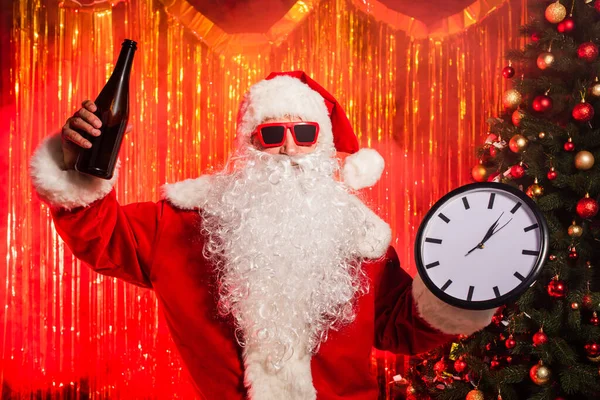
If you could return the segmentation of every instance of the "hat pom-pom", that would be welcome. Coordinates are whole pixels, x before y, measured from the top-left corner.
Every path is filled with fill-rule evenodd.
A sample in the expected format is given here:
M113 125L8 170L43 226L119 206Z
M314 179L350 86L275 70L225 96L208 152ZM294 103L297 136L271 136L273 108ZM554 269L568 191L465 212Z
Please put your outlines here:
M383 157L374 149L364 148L347 157L344 164L342 173L344 181L350 188L357 190L367 187L373 186L380 178L385 165Z

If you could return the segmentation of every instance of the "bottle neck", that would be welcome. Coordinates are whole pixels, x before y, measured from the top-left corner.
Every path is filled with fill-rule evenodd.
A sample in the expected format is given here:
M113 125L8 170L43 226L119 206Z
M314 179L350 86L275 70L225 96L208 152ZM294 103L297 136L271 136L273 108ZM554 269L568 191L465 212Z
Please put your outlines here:
M124 81L128 82L132 66L135 49L130 46L123 45L120 53L112 75L111 76L110 80Z

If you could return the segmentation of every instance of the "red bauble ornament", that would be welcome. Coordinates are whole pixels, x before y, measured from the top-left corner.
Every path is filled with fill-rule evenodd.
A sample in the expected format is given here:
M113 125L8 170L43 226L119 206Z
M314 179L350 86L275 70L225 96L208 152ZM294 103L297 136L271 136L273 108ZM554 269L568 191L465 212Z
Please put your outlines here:
M595 7L596 11L600 12L600 1L598 0L596 0L594 4L594 9Z
M575 28L575 24L573 19L571 18L573 17L567 17L557 25L557 28L558 32L563 33L568 33L572 32Z
M511 334L507 340L506 338L505 345L507 349L511 349L515 347L516 346L516 342Z
M525 168L521 165L513 165L510 170L510 175L516 179L522 178L525 174Z
M534 98L532 105L533 109L538 112L545 112L551 110L553 105L552 100L549 96L545 95L539 95Z
M511 117L511 118L513 125L518 126L516 127L520 126L521 119L523 118L525 114L521 109L518 109L514 111Z
M548 285L547 290L548 294L552 297L557 298L563 298L566 296L567 288L566 284L564 281L557 279L553 279Z
M548 337L547 336L543 331L541 327L540 330L538 332L533 335L533 345L535 346L539 346L544 344L548 341Z
M597 58L599 53L598 48L594 43L590 42L585 42L580 45L577 50L578 57L588 62L593 62Z
M534 42L538 42L540 40L541 36L538 32L535 32L531 34L531 40Z
M549 255L549 260L551 261L555 261L557 258L557 256L553 254Z
M595 326L598 326L600 323L600 321L598 317L596 312L594 310L593 315L590 319L590 323Z
M587 196L580 200L579 200L576 206L576 211L578 215L582 218L587 219L595 216L598 212L598 203L593 199L589 198L588 194L585 195Z
M557 173L553 167L552 167L549 172L548 170L547 177L549 180L555 180L557 177Z
M508 79L512 78L515 74L515 72L514 68L510 65L507 66L502 69L502 73L503 77Z
M588 357L595 357L599 355L600 355L600 346L597 344L599 343L591 342L584 346L584 349Z
M489 153L490 157L494 158L497 154L497 150L495 146L490 146L489 149Z
M434 372L437 374L441 374L447 370L447 365L444 358L440 359L442 360L437 361L434 365Z
M511 364L513 360L512 356L507 356L505 359L508 364Z
M590 294L585 294L582 299L582 303L585 308L589 309L592 307L593 303L592 298Z
M569 254L568 255L569 259L573 260L577 260L578 258L578 254L575 246L571 246L569 250Z
M580 122L587 122L591 120L594 116L594 109L592 105L584 101L582 101L575 106L572 111L572 115L574 119Z
M574 143L573 143L571 138L569 138L567 142L565 142L564 146L564 150L570 152L574 151L575 147Z
M487 343L485 347L486 351L491 351L492 347L492 343Z
M490 174L487 179L488 182L494 182L496 179L500 174L499 172L495 172L495 173Z
M461 358L463 357L459 357L454 363L454 368L457 373L461 373L466 369L467 365L467 363Z
M500 367L500 363L497 359L493 359L490 363L490 366L491 370L496 370Z

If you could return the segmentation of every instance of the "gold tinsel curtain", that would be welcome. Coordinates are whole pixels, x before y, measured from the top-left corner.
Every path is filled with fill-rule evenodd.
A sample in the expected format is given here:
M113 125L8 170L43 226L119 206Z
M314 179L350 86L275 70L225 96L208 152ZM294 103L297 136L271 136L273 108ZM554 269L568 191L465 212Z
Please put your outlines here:
M71 255L54 230L48 210L33 194L27 171L29 157L42 138L57 131L85 98L94 98L112 70L120 42L126 37L139 41L131 85L131 131L126 137L121 151L122 166L116 193L122 203L159 199L159 184L194 177L220 167L231 150L238 101L249 86L275 70L303 69L336 96L345 109L363 145L378 149L388 164L381 182L366 194L372 205L392 226L395 244L404 267L413 275L412 245L419 222L432 203L451 189L470 181L470 169L476 162L474 149L486 135L486 118L496 110L505 84L500 76L505 48L519 46L517 30L525 17L525 0L505 2L468 30L452 36L416 39L359 9L349 0L326 0L311 2L312 9L278 46L270 45L258 52L216 52L200 40L157 1L133 0L96 11L59 7L57 0L12 0L11 51L1 65L10 83L2 88L2 138L8 163L0 174L8 186L1 204L3 261L0 276L2 359L0 374L4 397L50 396L55 398L190 398L194 395L173 347L153 293L91 272ZM386 383L406 366L404 358L374 352L373 369L382 379L382 398L394 388Z

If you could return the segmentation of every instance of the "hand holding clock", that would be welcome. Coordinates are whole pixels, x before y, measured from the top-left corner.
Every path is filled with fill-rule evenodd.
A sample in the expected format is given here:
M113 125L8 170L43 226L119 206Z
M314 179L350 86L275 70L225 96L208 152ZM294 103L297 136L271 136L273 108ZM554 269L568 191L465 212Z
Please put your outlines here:
M533 200L517 188L501 183L485 182L463 186L448 193L430 209L419 228L415 244L415 258L418 272L427 288L437 297L447 303L457 307L476 310L489 310L517 299L535 281L545 261L548 249L548 231L544 217ZM505 228L503 240L488 248L484 257L466 257L477 249L484 249L484 244ZM480 231L485 233L481 240L465 254L464 250L469 249ZM487 225L493 219L491 226Z

